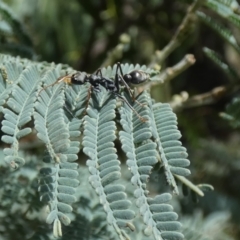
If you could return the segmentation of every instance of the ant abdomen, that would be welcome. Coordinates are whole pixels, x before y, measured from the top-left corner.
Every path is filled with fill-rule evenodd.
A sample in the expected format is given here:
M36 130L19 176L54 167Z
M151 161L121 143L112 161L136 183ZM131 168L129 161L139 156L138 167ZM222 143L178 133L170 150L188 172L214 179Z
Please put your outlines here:
M125 81L129 84L134 85L138 85L138 86L144 83L148 80L149 80L150 76L149 74L140 70L133 70L133 71L129 73L124 75L123 77Z

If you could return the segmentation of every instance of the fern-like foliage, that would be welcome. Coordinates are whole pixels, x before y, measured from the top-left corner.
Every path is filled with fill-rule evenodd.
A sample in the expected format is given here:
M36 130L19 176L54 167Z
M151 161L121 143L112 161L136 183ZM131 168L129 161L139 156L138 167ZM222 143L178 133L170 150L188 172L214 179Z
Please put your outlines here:
M211 49L204 47L203 50L204 54L216 64L228 77L231 81L236 81L238 77L237 78L237 74L229 65L224 62L219 54Z
M169 104L163 104L159 103L153 105L153 116L152 118L153 136L157 144L157 147L160 154L162 164L164 169L168 184L172 187L174 192L178 194L178 190L173 173L182 176L186 176L190 174L190 171L186 168L190 163L188 159L186 159L188 155L185 148L181 146L181 142L178 139L182 136L177 128L177 116L173 113L171 108Z
M73 91L71 101L67 91L67 99L68 108L75 114L66 117L63 107L65 104L64 97L64 93L61 85L56 85L52 88L41 92L38 100L35 105L36 111L34 115L35 121L35 127L38 132L37 136L45 143L48 151L44 159L45 162L51 164L51 167L43 168L41 170L42 177L40 181L40 185L39 190L41 194L41 199L49 203L50 212L48 216L47 221L49 224L54 223L54 236L62 236L60 222L66 225L70 224L70 218L65 214L71 212L72 210L71 204L76 201L75 195L75 189L80 182L76 179L79 173L76 171L78 164L76 163L71 163L79 158L75 155L79 152L79 140L75 140L80 137L80 125L83 122L75 117L81 113L83 102L76 99L77 93ZM50 69L44 76L43 81L47 83L53 83L59 76L56 70Z
M227 27L226 27L215 18L215 19L209 16L209 12L207 13L202 12L204 11L198 11L197 14L200 19L201 20L215 31L223 40L229 44L236 50L239 55L240 51L240 48L236 38L231 30L232 29L231 25L235 25L238 29L240 26L240 17L239 12L240 6L236 0L205 0L204 5L214 12L221 16L225 21L226 19L225 25L227 25ZM212 58L216 60L219 57L215 56L211 57L211 55L217 55L214 53L211 54L212 51L208 50L206 50L205 53ZM225 68L225 64L219 64L221 65ZM222 61L217 60L217 64L218 63Z
M230 214L227 212L216 212L211 214L207 217L204 220L203 215L201 212L195 212L193 216L191 217L187 217L183 218L183 231L186 238L186 239L191 240L196 240L194 239L203 240L213 240L217 239L222 240L233 240L236 238L231 237L229 233L228 234L229 230ZM216 225L218 230L216 232Z
M135 110L130 109L126 102L117 101L119 99L102 87L100 93L91 92L89 84L75 86L66 84L63 82L47 87L56 81L60 77L74 71L67 66L44 63L36 63L19 58L14 58L0 55L1 66L0 85L1 90L0 97L4 119L2 123L2 130L6 133L1 139L11 146L4 150L6 162L15 168L24 165L24 158L18 154L20 138L32 132L30 121L34 117L34 127L37 133L37 137L45 144L46 148L43 159L44 165L40 171L39 187L40 199L48 205L47 223L53 224L53 232L55 237L60 237L62 233L62 225L69 225L71 221L70 214L77 199L77 188L79 184L78 173L78 155L82 145L83 151L88 157L87 164L90 174L89 181L97 193L107 215L107 223L111 225L121 239L128 239L131 234L129 230L134 231L135 228L132 221L136 214L131 205L132 204L125 191L125 187L121 181L121 167L115 144L118 137L117 130L119 130L119 138L127 158L127 165L132 174L131 181L135 188L134 193L136 203L145 224L144 234L149 237L152 233L155 239L183 239L183 235L179 231L181 225L177 220L177 216L169 202L172 194L164 193L149 198L147 184L152 169L159 161L164 169L168 184L173 187L174 192L178 193L174 175L185 176L191 173L185 167L189 165L186 150L178 139L181 135L177 128L177 119L168 104L153 104L148 92L141 93L133 103L129 93L123 90L122 96ZM144 66L126 64L122 66L123 75L137 68L150 74L150 81L156 78L158 73ZM116 65L102 70L103 76L113 79L116 72ZM142 122L137 114L146 119L146 122ZM121 126L116 124L119 115ZM116 107L121 103L121 108Z
M235 37L234 36L231 31L220 24L218 22L214 21L214 19L208 16L202 12L198 11L200 12L197 12L198 17L205 23L212 28L215 32L219 34L219 36L223 38L223 40L224 40L230 44L239 54L240 52L240 48Z
M121 239L128 238L126 233L119 228L128 227L134 230L134 226L130 222L134 216L134 212L128 209L131 203L130 201L126 199L126 195L124 192L124 186L114 182L120 178L120 163L117 157L113 142L116 138L115 132L116 128L115 122L113 121L115 114L116 100L111 98L111 97L103 88L99 94L93 98L87 110L88 115L85 119L85 126L83 142L84 149L83 150L86 155L90 158L87 162L91 175L89 180L91 184L95 189L100 198L100 202L102 203L107 214L107 222L113 226Z
M15 84L12 88L11 95L6 104L8 106L2 109L5 119L2 123L2 131L8 135L2 135L2 141L11 145L11 148L5 148L4 151L6 155L5 160L14 168L16 168L24 163L24 159L18 156L18 151L19 139L27 135L31 132L31 128L27 127L22 127L26 124L31 120L31 116L33 112L34 102L36 98L37 93L36 89L38 85L40 80L40 76L35 66L31 66L23 71L19 78L19 84Z
M146 188L146 184L151 170L153 165L157 163L156 155L156 144L151 141L150 139L152 135L151 131L149 127L149 123L142 123L129 107L124 104L120 111L121 115L121 122L123 129L119 134L123 149L126 154L128 159L127 164L132 174L131 182L136 188L134 195L137 199L137 205L140 209L140 212L143 217L145 223L150 227L155 228L155 224L150 221L149 216L152 215L147 199L148 192ZM149 117L149 107L144 107L138 112L144 117ZM148 100L146 93L141 95L138 99L140 104L147 104ZM136 110L136 104L135 107Z
M124 105L121 110L121 123L124 130L119 133L122 144L122 147L128 157L127 164L132 174L131 182L136 188L134 195L137 199L136 203L140 210L144 222L147 226L144 231L147 236L153 233L155 239L159 239L159 235L164 239L183 239L183 234L173 231L179 230L180 226L179 222L174 222L177 218L177 214L172 212L172 207L164 202L171 200L171 195L169 194L157 196L156 198L152 199L148 197L147 182L152 168L157 162L157 157L156 144L151 140L152 136L152 132L150 126L150 122L142 123L138 118L131 110L128 106ZM150 117L150 109L147 105L144 107L139 106L139 104L135 103L135 109L138 110L140 109L139 113L144 117ZM147 94L143 92L138 99L139 103L143 104L147 104L150 100Z
M64 93L62 89L61 90L61 85L56 85L52 91L48 90L41 92L40 97L34 106L36 111L34 115L35 119L35 125L38 132L37 136L46 144L49 153L51 158L56 162L60 163L62 159L62 161L66 161L65 156L61 154L64 151L69 147L70 142L69 137L70 137L64 117L64 112L63 108L64 104ZM58 78L57 74L51 70L45 74L45 78L53 81ZM56 120L57 122L57 127L56 124Z
M204 2L205 6L206 6L214 11L222 17L226 19L237 27L240 27L240 17L239 15L235 13L235 8L236 10L239 6L239 4L234 0L233 1L227 0L207 0L205 1Z
M22 24L17 18L12 11L6 4L1 1L0 2L0 14L1 18L0 31L0 36L5 40L1 43L0 50L1 52L10 53L17 55L22 55L20 56L32 58L34 56L34 52L32 47L33 45L31 39L25 30ZM12 41L13 38L16 41Z
M171 199L171 195L167 193L156 196L156 197L152 198L148 198L148 203L150 207L152 218L148 221L152 223L148 225L148 229L145 229L146 234L149 230L153 231L153 236L154 234L155 239L159 239L159 235L164 239L170 240L173 239L184 239L184 235L177 231L179 231L181 227L181 225L177 220L178 216L174 211L173 213L173 209L171 205L167 204ZM145 218L150 218L146 216L145 216Z
M238 28L240 28L240 18L239 11L240 7L239 3L235 0L218 0L220 1L212 0L206 0L204 5L218 14L227 21ZM232 83L226 89L230 92L234 92L235 85L238 85L239 78L238 73L234 68L236 67L231 67L228 63L223 61L219 54L213 50L205 47L203 50L206 56L212 60L228 77ZM240 48L232 31L224 27L214 20L202 12L198 12L198 15L200 18L202 20L214 30L228 43L232 46L239 56ZM240 99L236 98L227 106L226 113L221 113L220 115L227 120L228 120L233 127L239 127L239 113L238 109L239 105L239 100ZM235 88L238 89L238 86Z
M94 240L101 239L105 239L114 240L118 238L117 234L113 231L111 227L106 221L106 216L101 204L98 202L96 203L93 198L81 196L78 202L76 202L78 215L77 213L74 221L72 221L71 225L63 228L64 234L62 238L63 240L76 239L81 235L81 239L90 239ZM87 191L87 189L80 189L84 191L82 192Z
M227 105L226 110L226 112L220 114L221 116L222 117L228 121L230 121L229 122L233 128L237 128L240 127L240 98L234 98L231 103Z

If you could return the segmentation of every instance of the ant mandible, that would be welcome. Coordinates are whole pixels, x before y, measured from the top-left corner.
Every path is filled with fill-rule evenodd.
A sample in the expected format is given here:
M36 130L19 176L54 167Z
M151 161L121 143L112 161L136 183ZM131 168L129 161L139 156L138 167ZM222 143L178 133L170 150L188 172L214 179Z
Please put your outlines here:
M142 104L137 101L134 96L129 85L139 85L143 83L150 78L149 74L139 70L134 70L127 74L123 74L122 68L120 63L118 61L117 65L115 77L115 81L109 78L102 76L102 72L99 68L95 74L88 74L85 72L77 72L73 74L64 76L60 78L54 83L42 89L39 93L40 94L42 90L44 90L50 86L54 85L63 81L69 84L82 85L89 82L91 86L89 90L88 97L88 101L90 100L91 90L96 92L100 92L100 86L104 87L108 91L110 92L128 105L130 108L138 117L142 122L146 122L147 120L138 114L134 108L130 104L120 93L120 83L123 84L128 91L134 102L137 102L142 105ZM121 72L118 75L118 69Z

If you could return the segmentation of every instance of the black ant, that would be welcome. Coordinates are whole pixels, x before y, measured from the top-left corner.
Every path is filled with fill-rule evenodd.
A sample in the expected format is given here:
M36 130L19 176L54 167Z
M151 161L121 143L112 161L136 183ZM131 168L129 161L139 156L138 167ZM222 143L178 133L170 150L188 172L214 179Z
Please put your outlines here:
M88 96L88 100L90 99L91 91L92 90L96 92L100 92L100 86L104 87L108 91L110 92L128 105L131 109L138 117L142 122L146 122L147 120L139 115L136 111L124 97L120 93L120 83L124 85L127 89L134 102L138 102L141 106L142 104L137 101L134 96L129 85L127 84L134 85L138 85L143 83L150 78L149 74L139 70L134 70L127 74L123 74L123 72L120 63L117 63L117 65L115 77L115 81L109 78L102 76L101 68L100 70L99 68L95 74L88 74L84 72L79 72L59 78L56 82L42 89L39 93L43 90L50 86L54 85L63 81L66 83L71 84L82 85L86 83L90 83L91 87ZM120 74L117 73L119 68Z

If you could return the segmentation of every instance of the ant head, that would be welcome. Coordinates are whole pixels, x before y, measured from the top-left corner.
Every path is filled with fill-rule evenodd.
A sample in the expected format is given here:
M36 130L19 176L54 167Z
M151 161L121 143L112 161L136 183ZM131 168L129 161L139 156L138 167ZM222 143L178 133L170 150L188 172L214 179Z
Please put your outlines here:
M149 79L150 75L142 71L138 70L135 70L129 73L124 75L124 80L128 83L135 85L138 85L145 82L145 81Z
M87 73L83 72L78 72L74 74L71 76L71 83L74 84L81 85L86 83L88 79L88 77Z

